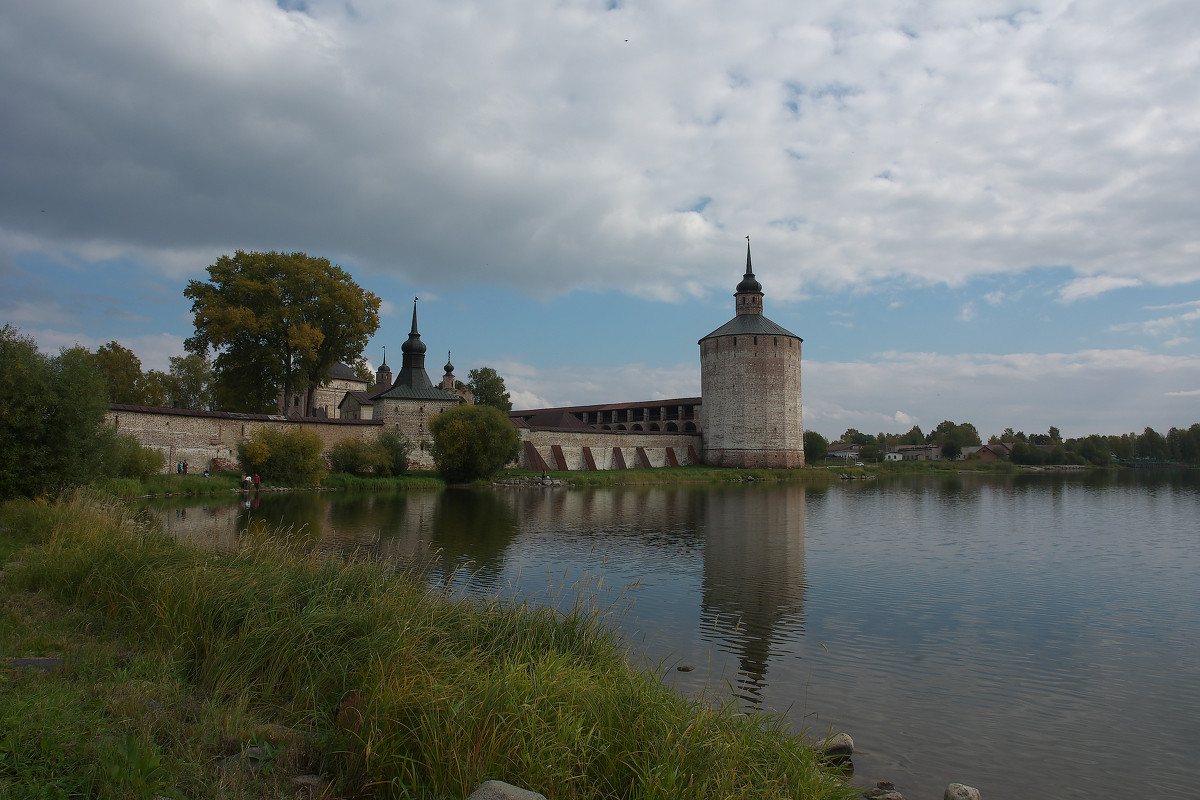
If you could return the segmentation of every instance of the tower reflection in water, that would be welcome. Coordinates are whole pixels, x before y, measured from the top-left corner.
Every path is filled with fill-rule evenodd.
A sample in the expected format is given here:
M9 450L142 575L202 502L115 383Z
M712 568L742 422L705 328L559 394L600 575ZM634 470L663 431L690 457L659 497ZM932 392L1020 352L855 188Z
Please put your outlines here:
M703 582L700 600L703 624L700 635L738 658L735 693L749 703L760 705L775 644L802 634L804 629L805 569L805 487L770 488L769 503L759 490L737 488L707 491L702 529L704 536Z

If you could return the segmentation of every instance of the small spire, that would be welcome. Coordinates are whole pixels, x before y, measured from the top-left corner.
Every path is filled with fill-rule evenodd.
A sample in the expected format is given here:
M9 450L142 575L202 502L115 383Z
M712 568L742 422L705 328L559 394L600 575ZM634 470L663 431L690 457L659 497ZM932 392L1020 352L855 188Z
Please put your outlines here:
M387 368L386 355L386 344L383 347L383 358L381 368Z
M423 360L426 349L426 345L421 341L417 323L417 302L419 298L414 297L414 303L412 325L408 339L401 347L402 351L405 355L405 363L402 369L406 369L412 366L411 357L415 355L419 355L422 361L420 366L423 366Z
M737 286L736 291L738 294L747 293L762 293L762 286L756 279L753 272L751 260L750 245L750 237L746 236L747 243L746 264L746 269L742 280Z

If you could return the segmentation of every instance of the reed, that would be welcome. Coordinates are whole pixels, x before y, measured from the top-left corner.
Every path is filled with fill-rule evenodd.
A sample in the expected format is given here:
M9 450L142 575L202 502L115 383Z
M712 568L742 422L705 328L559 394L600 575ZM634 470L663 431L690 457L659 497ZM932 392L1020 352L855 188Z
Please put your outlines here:
M378 565L303 552L285 537L260 539L236 553L213 553L174 543L142 523L124 505L81 492L52 506L6 506L3 524L23 526L33 542L4 584L4 591L35 592L118 628L158 655L167 671L207 702L266 714L305 736L342 796L466 797L483 780L500 779L536 790L552 798L849 798L855 796L779 718L740 713L735 707L679 697L667 689L655 674L630 668L623 646L606 622L606 609L581 596L565 611L514 602L474 602L431 594L414 580ZM189 748L149 729L122 745L143 768Z

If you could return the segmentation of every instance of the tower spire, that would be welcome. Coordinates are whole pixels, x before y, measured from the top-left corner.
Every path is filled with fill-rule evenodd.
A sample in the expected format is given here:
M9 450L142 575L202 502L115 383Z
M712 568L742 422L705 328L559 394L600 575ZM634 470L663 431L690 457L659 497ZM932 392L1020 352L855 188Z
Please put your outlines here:
M735 307L738 315L749 314L762 315L762 300L763 296L762 287L755 277L752 268L749 236L745 236L747 240L746 263L746 269L742 281L737 285L735 295Z
M416 367L424 368L424 355L426 351L426 345L421 341L417 323L417 302L419 298L414 298L412 325L408 339L401 347L403 355L403 368Z

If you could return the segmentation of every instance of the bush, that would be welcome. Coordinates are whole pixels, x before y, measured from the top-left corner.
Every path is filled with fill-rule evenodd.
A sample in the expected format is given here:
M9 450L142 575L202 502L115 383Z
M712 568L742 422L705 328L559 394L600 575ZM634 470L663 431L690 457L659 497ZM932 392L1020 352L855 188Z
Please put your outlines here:
M370 473L380 476L395 476L407 474L411 444L398 434L390 431L382 434L375 442L367 443L354 439L343 440L332 447L328 454L330 467L333 472L354 475Z
M240 464L248 472L257 474L264 480L292 486L317 486L326 473L322 439L317 434L298 428L281 430L273 427L263 427L256 431L250 438L239 445L238 451Z
M520 437L505 413L493 407L474 405L460 405L446 410L432 419L428 428L433 439L432 455L439 472L448 483L464 483L491 476L517 457L520 451Z
M165 464L165 456L157 449L142 446L136 438L130 435L117 433L112 427L105 429L102 438L102 463L101 472L105 477L128 478L143 480L162 471Z
M356 439L348 439L337 443L329 451L328 458L331 469L335 472L357 475L369 472L380 473L387 455L377 445L365 443Z
M394 431L386 431L378 438L377 445L382 452L385 471L381 474L398 476L407 474L409 469L409 460L413 444Z

